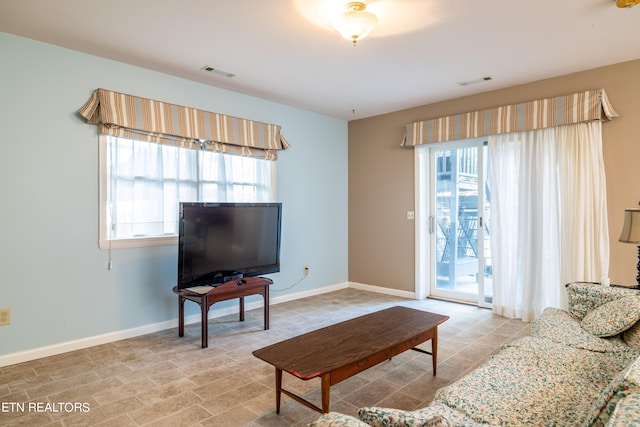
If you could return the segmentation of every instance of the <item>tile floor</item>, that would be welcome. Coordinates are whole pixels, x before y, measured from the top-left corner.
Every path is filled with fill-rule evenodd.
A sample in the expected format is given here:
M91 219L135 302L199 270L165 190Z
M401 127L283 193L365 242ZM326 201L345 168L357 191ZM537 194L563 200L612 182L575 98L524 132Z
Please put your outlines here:
M262 309L247 311L245 322L239 323L235 315L209 320L209 349L200 349L200 324L187 325L184 338L177 337L177 328L15 365L0 368L0 426L216 426L303 426L320 415L283 395L281 414L275 415L274 368L250 354L254 349L324 326L394 305L402 305L449 315L450 319L439 328L438 377L432 376L430 356L409 351L334 386L331 391L331 410L355 415L358 407L373 405L411 410L427 405L437 389L453 381L475 367L503 344L529 333L529 324L496 316L489 310L466 305L430 299L419 301L351 289L339 291L271 306L270 330L262 331ZM285 374L284 386L320 405L319 380L302 381ZM422 348L431 349L428 342Z

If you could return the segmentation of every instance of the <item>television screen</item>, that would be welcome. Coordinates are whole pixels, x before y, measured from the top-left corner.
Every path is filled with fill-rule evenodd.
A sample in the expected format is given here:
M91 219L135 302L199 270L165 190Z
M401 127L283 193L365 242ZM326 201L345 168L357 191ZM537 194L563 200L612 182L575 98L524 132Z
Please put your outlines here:
M280 262L279 258L282 208L281 203L216 203L193 202L180 204L179 229L178 277L178 289L202 285L213 285L237 278L248 276L256 276L280 271Z

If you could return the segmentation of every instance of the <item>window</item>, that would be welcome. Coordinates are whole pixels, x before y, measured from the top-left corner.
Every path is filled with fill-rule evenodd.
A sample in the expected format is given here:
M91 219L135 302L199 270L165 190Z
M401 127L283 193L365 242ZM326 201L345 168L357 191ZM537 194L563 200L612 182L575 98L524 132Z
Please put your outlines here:
M104 249L110 248L160 245L176 243L178 231L178 202L206 201L217 202L274 201L275 162L241 156L189 149L105 135L100 135L100 247Z

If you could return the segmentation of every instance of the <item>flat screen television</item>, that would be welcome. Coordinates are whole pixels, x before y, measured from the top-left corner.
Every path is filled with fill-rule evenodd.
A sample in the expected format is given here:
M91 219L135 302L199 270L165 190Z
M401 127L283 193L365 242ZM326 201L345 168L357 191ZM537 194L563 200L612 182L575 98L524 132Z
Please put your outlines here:
M280 271L280 251L282 203L228 203L182 202L179 208L178 282L178 289L204 285L214 285L238 278L263 275Z

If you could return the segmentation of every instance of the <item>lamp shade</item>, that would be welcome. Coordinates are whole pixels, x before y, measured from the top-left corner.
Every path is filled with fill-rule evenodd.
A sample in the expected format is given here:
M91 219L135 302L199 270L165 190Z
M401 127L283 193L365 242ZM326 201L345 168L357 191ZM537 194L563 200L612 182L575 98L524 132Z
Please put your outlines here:
M620 242L629 243L633 243L640 244L640 209L636 208L634 209L625 209L624 225L619 239Z

